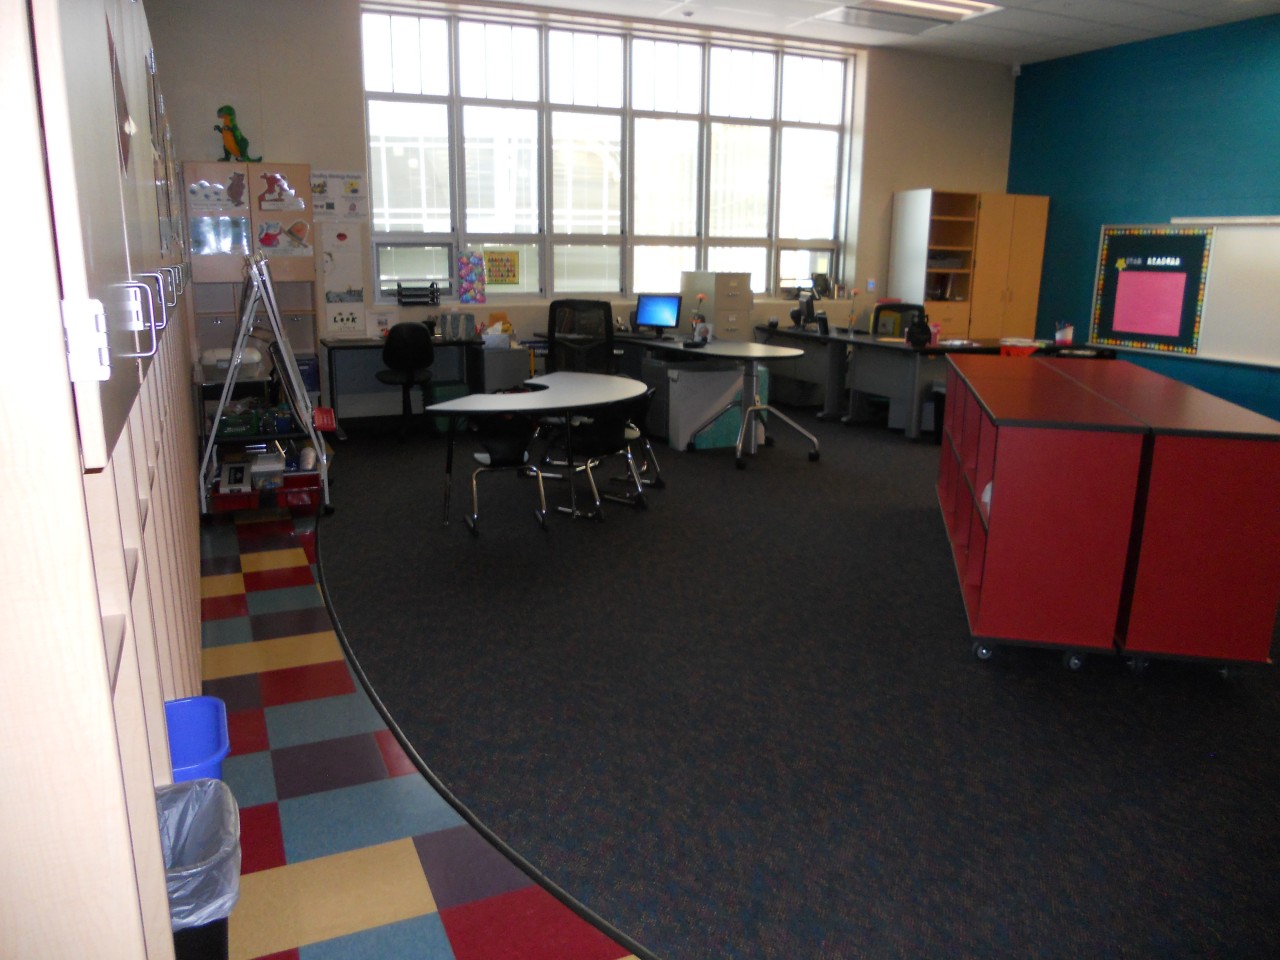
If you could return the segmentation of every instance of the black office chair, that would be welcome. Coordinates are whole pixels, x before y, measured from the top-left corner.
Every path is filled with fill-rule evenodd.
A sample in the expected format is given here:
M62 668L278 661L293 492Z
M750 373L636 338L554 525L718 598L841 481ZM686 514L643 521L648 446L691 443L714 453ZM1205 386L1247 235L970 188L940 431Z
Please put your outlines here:
M620 502L642 509L648 508L644 490L627 437L627 431L635 406L633 401L622 401L590 410L589 416L573 419L571 440L572 458L566 474L571 486L571 502L569 506L559 506L558 510L571 515L591 517L603 522L602 499ZM627 467L629 485L634 489L626 494L602 494L595 480L594 469L604 461L613 457L624 457ZM574 478L579 472L586 476L592 497L594 510L588 512L578 510L575 493L572 488Z
M547 509L542 473L531 461L529 449L537 430L537 423L530 417L511 414L494 414L471 418L478 440L484 449L472 454L480 466L473 472L471 480L472 512L466 518L467 525L474 536L478 536L478 478L482 473L501 470L526 471L536 478L539 502L535 515L540 526L545 530Z
M902 337L910 324L916 317L925 318L925 311L922 305L893 302L875 304L870 323L870 334L877 336Z
M431 368L434 358L431 330L420 322L401 322L392 326L387 333L382 352L382 360L387 369L377 371L376 376L381 383L402 387L402 412L400 436L403 440L412 422L411 390L416 386L422 390L424 408L430 405Z
M567 371L612 374L616 372L612 307L608 301L563 299L551 302L549 310L546 372Z

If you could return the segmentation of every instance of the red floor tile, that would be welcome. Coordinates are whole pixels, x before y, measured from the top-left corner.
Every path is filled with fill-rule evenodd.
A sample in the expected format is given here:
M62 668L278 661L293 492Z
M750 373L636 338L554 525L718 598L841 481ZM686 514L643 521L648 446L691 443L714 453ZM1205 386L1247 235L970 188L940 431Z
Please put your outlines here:
M244 585L247 592L308 585L315 583L310 567L300 566L250 572L243 574Z
M377 744L387 768L389 775L393 777L419 773L417 767L403 749L393 733L389 730L382 730L374 732Z
M259 675L262 701L262 706L267 707L353 693L356 687L344 660L337 660L322 663L265 672Z
M248 612L246 596L241 593L224 596L205 598L201 600L201 621L208 621L247 616Z
M533 886L440 912L455 960L618 960L630 953L572 912L541 887Z
M241 875L286 865L286 859L277 803L273 802L240 809Z
M227 719L231 748L230 755L234 756L262 751L269 749L269 741L264 712L261 708L227 713Z

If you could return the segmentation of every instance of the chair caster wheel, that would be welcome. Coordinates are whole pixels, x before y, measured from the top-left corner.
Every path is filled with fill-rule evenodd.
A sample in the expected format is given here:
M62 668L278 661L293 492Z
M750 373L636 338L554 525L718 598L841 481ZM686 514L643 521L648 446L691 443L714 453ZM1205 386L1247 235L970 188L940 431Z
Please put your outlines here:
M973 655L980 661L988 661L992 659L995 653L995 648L992 644L982 641L974 641L972 648Z
M466 524L472 536L478 538L479 534L477 523L477 517L473 515L469 515L465 519Z
M1066 668L1074 672L1078 672L1082 670L1085 664L1085 654L1069 651L1063 654L1063 663Z

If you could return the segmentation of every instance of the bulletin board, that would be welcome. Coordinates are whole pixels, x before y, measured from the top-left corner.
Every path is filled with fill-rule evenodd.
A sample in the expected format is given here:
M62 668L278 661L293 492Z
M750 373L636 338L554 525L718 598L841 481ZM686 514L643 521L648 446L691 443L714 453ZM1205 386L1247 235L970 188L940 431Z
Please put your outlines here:
M1099 345L1267 366L1280 367L1280 225L1270 224L1224 224L1103 226L1100 241L1089 342Z

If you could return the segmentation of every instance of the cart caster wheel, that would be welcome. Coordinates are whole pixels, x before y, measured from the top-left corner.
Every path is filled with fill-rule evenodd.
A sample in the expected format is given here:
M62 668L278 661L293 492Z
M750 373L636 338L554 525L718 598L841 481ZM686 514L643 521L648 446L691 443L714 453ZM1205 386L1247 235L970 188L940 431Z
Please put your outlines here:
M1078 672L1082 670L1085 664L1085 655L1080 653L1068 651L1063 656L1063 663L1066 668L1074 672Z
M972 646L973 655L980 661L990 661L993 657L995 653L995 648L992 644L982 641L975 641Z
M325 505L323 508L323 514L326 516L332 516L334 513L336 508L331 505Z
M1229 681L1234 679L1235 675L1235 671L1229 664L1221 664L1217 670L1218 676L1224 681Z
M1141 675L1145 673L1151 663L1148 657L1136 656L1129 659L1128 666L1131 672L1135 675Z
M743 471L746 467L746 463L745 459L741 458L737 458L735 462L736 468Z
M690 442L686 444L685 449L686 452L694 452L697 448L695 442Z
M820 457L820 452L816 450L809 452L808 456L809 462L817 462Z

